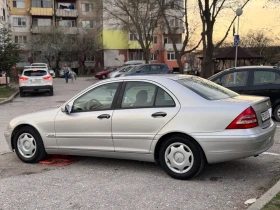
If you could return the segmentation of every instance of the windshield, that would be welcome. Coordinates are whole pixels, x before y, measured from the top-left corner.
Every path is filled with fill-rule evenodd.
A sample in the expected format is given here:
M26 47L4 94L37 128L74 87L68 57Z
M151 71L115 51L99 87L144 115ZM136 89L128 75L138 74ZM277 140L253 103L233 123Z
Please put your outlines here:
M43 76L47 75L47 72L44 70L27 70L29 71L24 71L23 74L25 76Z
M228 89L214 83L208 80L198 77L190 77L188 78L177 80L177 82L184 86L188 88L199 95L208 100L217 100L235 97L236 96L238 96L238 94Z

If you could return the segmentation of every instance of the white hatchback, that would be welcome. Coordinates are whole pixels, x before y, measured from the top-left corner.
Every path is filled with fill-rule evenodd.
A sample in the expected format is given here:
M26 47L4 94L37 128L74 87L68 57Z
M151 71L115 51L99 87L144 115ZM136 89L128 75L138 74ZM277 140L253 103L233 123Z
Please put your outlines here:
M49 92L49 96L53 96L53 79L49 72L46 68L42 68L34 69L36 68L31 68L29 69L24 69L22 74L19 78L19 83L20 97L24 97L26 92Z

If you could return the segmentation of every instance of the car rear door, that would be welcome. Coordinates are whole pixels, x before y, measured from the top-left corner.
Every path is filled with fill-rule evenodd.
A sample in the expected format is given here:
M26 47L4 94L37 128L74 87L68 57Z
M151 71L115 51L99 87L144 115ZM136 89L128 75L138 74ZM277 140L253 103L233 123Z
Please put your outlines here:
M176 98L170 91L156 83L150 82L143 80L137 80L133 81L124 82L116 108L113 114L112 123L112 133L115 150L117 152L149 153L151 144L155 136L178 112L180 108L180 105Z
M280 99L280 75L279 71L275 70L259 69L255 69L252 73L252 79L249 93L252 95L265 96L269 97L273 105Z

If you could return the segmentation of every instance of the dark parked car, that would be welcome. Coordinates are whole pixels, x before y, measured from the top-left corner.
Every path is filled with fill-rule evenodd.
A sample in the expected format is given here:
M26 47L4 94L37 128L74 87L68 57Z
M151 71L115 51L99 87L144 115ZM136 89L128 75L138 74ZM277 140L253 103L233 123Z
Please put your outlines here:
M252 95L265 96L270 97L271 102L272 106L272 113L276 120L280 122L280 68L276 67L268 66L249 66L245 67L239 67L228 69L216 74L209 78L209 80L221 85L234 91L240 94Z
M122 75L123 76L134 76L139 75L156 74L171 74L173 73L173 69L168 67L168 65L166 64L142 64L144 65L140 65L132 70Z

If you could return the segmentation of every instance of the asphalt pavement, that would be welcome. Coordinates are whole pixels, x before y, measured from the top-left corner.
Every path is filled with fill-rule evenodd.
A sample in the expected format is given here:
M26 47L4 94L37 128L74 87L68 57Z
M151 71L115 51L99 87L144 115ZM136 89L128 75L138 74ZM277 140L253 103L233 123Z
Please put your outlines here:
M280 124L278 123L274 146L265 153L255 157L223 163L206 166L203 172L193 180L183 181L171 179L157 164L134 161L86 157L77 162L65 167L59 167L36 164L23 164L14 153L10 152L4 139L3 134L9 121L15 116L54 106L58 106L94 82L84 78L78 78L75 84L65 84L65 80L57 78L55 81L54 96L42 95L30 95L23 98L17 97L12 103L0 105L0 209L104 209L228 209L245 209L249 206L243 203L252 198L258 198L280 178Z

